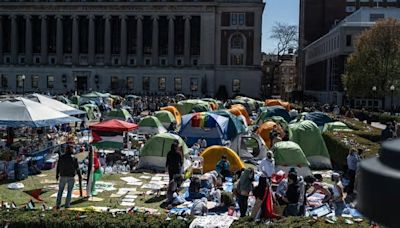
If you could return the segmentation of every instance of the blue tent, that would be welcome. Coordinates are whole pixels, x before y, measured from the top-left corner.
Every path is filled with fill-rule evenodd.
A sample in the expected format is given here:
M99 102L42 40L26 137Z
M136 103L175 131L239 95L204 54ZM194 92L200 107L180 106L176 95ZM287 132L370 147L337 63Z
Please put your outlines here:
M202 112L200 113L195 113L184 115L182 118L181 128L179 134L182 138L185 137L186 139L186 144L191 147L199 139L204 138L207 142L207 146L214 145L222 145L224 140L228 139L228 132L229 118L208 112Z
M304 119L305 120L310 120L314 122L318 127L322 127L327 123L333 122L333 120L326 114L322 112L312 112L305 114Z
M263 107L259 110L261 110L261 112L257 120L257 122L258 124L261 120L261 123L270 118L274 116L279 116L283 118L286 122L290 122L291 120L291 118L288 111L283 107L281 106L269 106L267 107Z
M216 114L218 114L217 115L229 118L227 133L228 139L231 140L235 138L238 135L242 133L246 132L246 128L241 118L239 118L231 113L225 110L218 110L211 112Z

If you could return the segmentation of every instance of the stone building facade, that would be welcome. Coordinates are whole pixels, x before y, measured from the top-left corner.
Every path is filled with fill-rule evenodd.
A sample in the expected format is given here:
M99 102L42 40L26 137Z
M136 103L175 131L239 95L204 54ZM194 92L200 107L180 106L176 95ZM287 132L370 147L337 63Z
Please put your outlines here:
M213 96L224 85L229 95L242 94L253 97L258 97L261 77L260 61L261 49L261 22L264 4L261 0L209 0L187 1L91 1L87 0L75 1L4 1L0 2L0 91L49 92L55 94L76 90L83 92L94 90L125 94L169 94L178 93Z

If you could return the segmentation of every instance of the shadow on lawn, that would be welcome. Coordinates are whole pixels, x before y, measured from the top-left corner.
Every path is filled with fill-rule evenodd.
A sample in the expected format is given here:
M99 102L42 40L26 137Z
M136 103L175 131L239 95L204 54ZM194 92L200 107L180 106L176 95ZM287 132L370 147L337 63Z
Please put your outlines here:
M166 196L164 195L158 195L160 196L155 196L151 198L146 200L145 203L153 203L160 202L166 199Z

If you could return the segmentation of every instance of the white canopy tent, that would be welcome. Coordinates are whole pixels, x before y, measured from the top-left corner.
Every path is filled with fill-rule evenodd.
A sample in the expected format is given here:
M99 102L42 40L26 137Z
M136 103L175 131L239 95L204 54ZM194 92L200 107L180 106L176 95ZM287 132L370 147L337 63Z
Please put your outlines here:
M8 127L16 128L21 127L42 127L51 126L59 124L69 123L74 122L80 122L81 120L77 118L69 116L63 113L48 107L44 105L34 101L20 97L18 98L6 101L0 103L0 125Z
M35 93L31 95L26 96L28 97L27 98L34 101L42 104L53 109L68 115L78 115L85 114L85 112L74 108L61 102L46 96L39 94Z

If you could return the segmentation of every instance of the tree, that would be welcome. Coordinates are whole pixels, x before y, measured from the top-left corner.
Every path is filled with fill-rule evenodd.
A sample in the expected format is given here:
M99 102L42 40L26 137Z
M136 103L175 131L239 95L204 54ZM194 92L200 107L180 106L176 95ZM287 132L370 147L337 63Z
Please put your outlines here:
M393 85L398 88L400 76L400 21L393 19L386 19L378 22L371 28L361 33L356 42L355 48L355 52L350 55L347 60L347 70L343 78L343 83L347 89L350 97L369 97L377 95L384 98L388 91L390 91L390 86ZM371 90L375 86L376 88L376 94Z
M274 81L275 75L280 66L282 56L289 53L297 48L297 37L298 31L297 26L278 22L275 23L272 29L270 38L277 41L277 47L272 54L274 55L275 62L271 66L269 73L263 72L262 88L263 96L267 97L271 96L271 92L273 88ZM269 84L271 86L266 86Z

